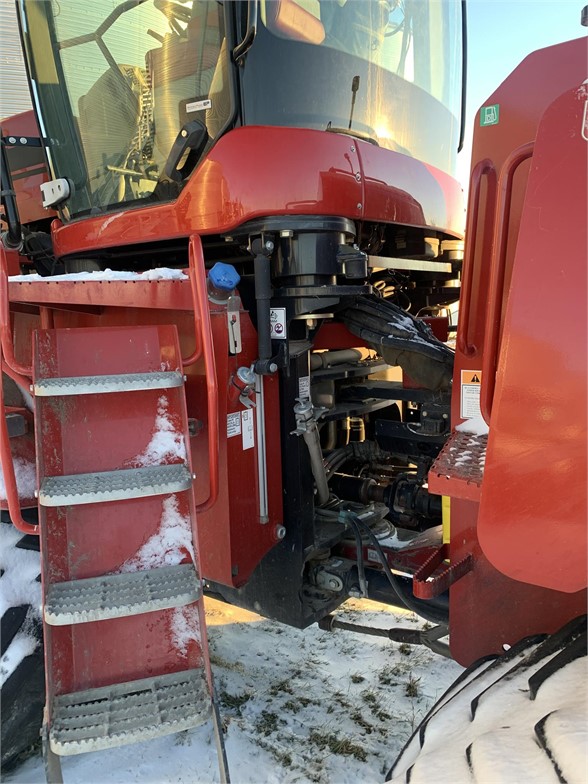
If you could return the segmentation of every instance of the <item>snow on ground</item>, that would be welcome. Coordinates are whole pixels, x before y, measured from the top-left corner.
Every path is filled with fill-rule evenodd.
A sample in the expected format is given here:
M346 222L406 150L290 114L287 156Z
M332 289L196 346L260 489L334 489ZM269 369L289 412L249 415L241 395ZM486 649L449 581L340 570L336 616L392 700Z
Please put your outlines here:
M20 457L15 457L13 461L16 482L19 495L20 498L31 499L34 497L36 490L36 467L34 462L28 462L24 459ZM6 488L2 471L0 471L0 500L6 500Z
M427 710L463 669L422 647L412 647L345 631L325 632L314 626L306 630L297 630L207 598L206 606L211 656L233 784L348 784L382 782L386 773L412 731ZM66 784L93 784L115 782L210 784L219 780L212 728L208 726L132 746L61 759ZM337 613L345 621L388 628L399 625L412 628L424 623L411 614L363 600L349 600ZM33 784L45 782L40 756L29 759L3 779L8 784Z
M35 651L39 643L34 630L35 620L40 619L41 597L41 586L37 579L39 572L39 557L38 553L14 547L23 535L10 525L2 523L0 527L0 618L4 615L9 608L32 604L23 626L13 639L0 660L0 687L4 683L24 658Z

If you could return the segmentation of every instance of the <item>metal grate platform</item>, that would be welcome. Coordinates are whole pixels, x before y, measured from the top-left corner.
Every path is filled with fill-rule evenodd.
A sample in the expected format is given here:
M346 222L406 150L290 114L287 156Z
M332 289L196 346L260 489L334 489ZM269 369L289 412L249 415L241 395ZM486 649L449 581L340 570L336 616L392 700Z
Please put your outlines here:
M146 571L109 575L49 585L44 610L45 621L51 625L68 625L128 616L185 605L197 601L200 596L200 589L194 566L190 563Z
M431 492L456 498L475 501L479 500L483 477L488 435L477 436L469 433L455 432L450 437L432 466L428 476L428 487Z
M66 396L105 393L128 392L146 390L164 389L183 386L183 374L175 372L154 372L114 375L103 375L38 379L34 385L35 396Z
M42 506L50 507L96 503L159 495L187 490L191 485L192 477L186 465L182 464L151 466L141 468L54 477L47 477L43 480L39 494L39 502Z
M103 687L54 697L50 728L50 745L53 752L62 756L72 755L140 742L198 726L206 721L211 714L212 705L203 670L197 669Z

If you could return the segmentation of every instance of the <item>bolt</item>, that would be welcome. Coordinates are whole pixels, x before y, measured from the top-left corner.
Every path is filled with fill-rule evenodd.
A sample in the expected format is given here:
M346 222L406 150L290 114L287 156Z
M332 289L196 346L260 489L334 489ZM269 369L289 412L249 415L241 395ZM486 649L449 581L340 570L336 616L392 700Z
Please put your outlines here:
M353 154L355 151L355 146L352 145L350 149L350 150Z
M422 415L423 418L427 416L428 415L426 411L424 411L423 410Z
M267 240L264 244L265 249L270 252L272 252L274 249L274 242L270 240Z
M27 138L25 137L20 137L20 142L22 145L26 145L28 142Z
M361 182L361 174L359 173L358 172L355 176L355 178L357 182Z
M181 133L181 135L184 139L188 135L186 130L182 130Z
M277 525L274 532L275 538L279 541L283 540L286 535L286 528L282 525Z
M275 373L278 369L278 367L276 363L270 363L269 368L270 373Z
M328 587L332 590L337 590L338 588L338 583L336 579L332 578L328 581Z
M353 586L348 590L348 595L352 598L358 599L362 598L362 593L359 588L358 586Z
M16 138L12 136L11 135L8 139L9 143L12 145L16 144Z
M363 207L362 203L357 203L357 210L362 210Z
M442 416L443 419L446 420L448 419L448 414L446 413L445 412Z

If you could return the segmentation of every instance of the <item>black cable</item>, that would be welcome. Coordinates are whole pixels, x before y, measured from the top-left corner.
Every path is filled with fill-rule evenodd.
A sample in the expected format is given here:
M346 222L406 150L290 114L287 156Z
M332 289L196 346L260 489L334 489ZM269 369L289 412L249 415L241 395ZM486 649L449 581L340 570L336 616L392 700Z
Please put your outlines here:
M394 592L403 605L416 614L421 615L418 605L413 599L408 596L399 582L389 567L387 560L378 540L367 524L362 521L356 514L349 513L354 518L356 523L364 529L376 551L380 560L385 574Z
M353 532L356 541L357 565L360 591L365 599L368 595L367 586L367 581L365 575L365 567L363 555L363 542L361 533L354 514L342 511L339 517L339 519L349 524Z

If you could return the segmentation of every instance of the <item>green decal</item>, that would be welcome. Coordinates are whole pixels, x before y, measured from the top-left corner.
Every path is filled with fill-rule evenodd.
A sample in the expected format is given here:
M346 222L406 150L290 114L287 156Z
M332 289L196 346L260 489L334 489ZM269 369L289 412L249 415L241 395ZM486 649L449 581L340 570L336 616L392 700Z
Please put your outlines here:
M480 117L480 125L483 126L495 125L499 123L499 117L500 107L498 103L494 105L486 106L481 108Z

